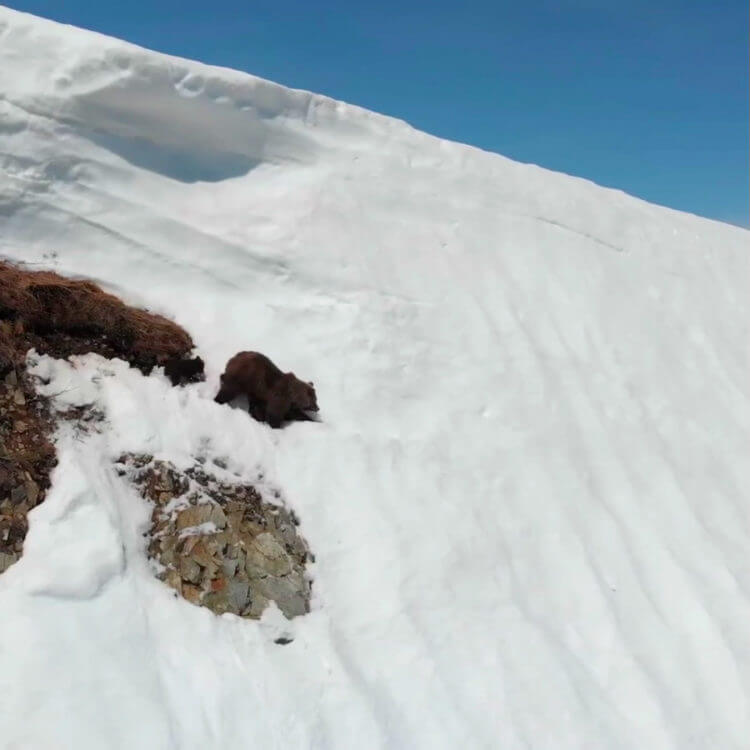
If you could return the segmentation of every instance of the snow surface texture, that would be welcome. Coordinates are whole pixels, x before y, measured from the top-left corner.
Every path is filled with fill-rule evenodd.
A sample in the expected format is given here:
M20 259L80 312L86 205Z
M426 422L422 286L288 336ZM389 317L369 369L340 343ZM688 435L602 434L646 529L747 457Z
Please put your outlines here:
M404 123L243 74L184 61L7 10L0 11L0 256L96 280L128 301L172 316L192 334L207 365L208 382L180 389L91 355L66 364L31 359L61 402L94 402L109 419L102 435L60 434L60 463L47 501L33 512L23 559L0 578L0 742L3 748L262 748L748 749L750 740L750 621L748 409L748 232L644 203L621 193L416 132ZM121 449L148 452L180 464L201 452L228 457L228 467L251 481L260 469L293 507L316 557L313 612L289 623L271 610L260 623L213 615L176 598L150 574L140 537L150 510L115 474L110 462ZM240 349L257 349L316 384L323 422L274 431L211 399L226 359ZM295 639L286 647L273 643L281 632Z

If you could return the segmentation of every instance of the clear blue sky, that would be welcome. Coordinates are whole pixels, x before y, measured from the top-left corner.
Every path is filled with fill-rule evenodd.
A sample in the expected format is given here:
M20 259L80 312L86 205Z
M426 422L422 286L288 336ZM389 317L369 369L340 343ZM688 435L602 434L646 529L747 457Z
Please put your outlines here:
M342 2L338 0L128 0L6 0L12 7L119 37L153 49L247 71L290 86L312 90L403 119L425 131L618 188L651 201L725 221L748 226L748 24L748 0L463 0Z

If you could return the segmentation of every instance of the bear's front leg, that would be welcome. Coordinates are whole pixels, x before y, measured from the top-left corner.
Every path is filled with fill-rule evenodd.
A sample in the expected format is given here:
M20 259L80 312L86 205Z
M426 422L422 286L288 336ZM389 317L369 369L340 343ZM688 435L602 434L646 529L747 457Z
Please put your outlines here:
M248 396L248 411L253 418L257 421L262 422L266 421L265 414L265 410L263 404L259 401Z
M289 410L289 400L287 396L282 394L274 394L268 400L266 407L266 420L272 428L280 428L286 415Z

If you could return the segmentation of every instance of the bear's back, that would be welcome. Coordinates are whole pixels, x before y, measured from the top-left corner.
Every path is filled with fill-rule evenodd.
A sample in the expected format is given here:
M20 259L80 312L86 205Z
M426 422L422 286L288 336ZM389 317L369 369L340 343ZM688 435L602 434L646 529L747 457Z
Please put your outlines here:
M268 391L273 389L284 373L266 356L258 352L240 352L230 359L227 364L224 377L229 380L242 386L244 390L259 396L265 395Z

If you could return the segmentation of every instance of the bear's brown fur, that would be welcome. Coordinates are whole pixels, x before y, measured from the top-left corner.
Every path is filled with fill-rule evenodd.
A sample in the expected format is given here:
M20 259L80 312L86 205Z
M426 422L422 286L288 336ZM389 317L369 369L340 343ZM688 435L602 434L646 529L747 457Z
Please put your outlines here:
M317 412L318 408L315 390L312 383L307 383L300 380L292 373L284 373L266 356L257 352L240 352L230 359L221 378L221 387L214 400L219 403L226 403L241 395L247 395L250 413L257 421L265 421L275 428L279 428L284 421L310 419L308 412Z

